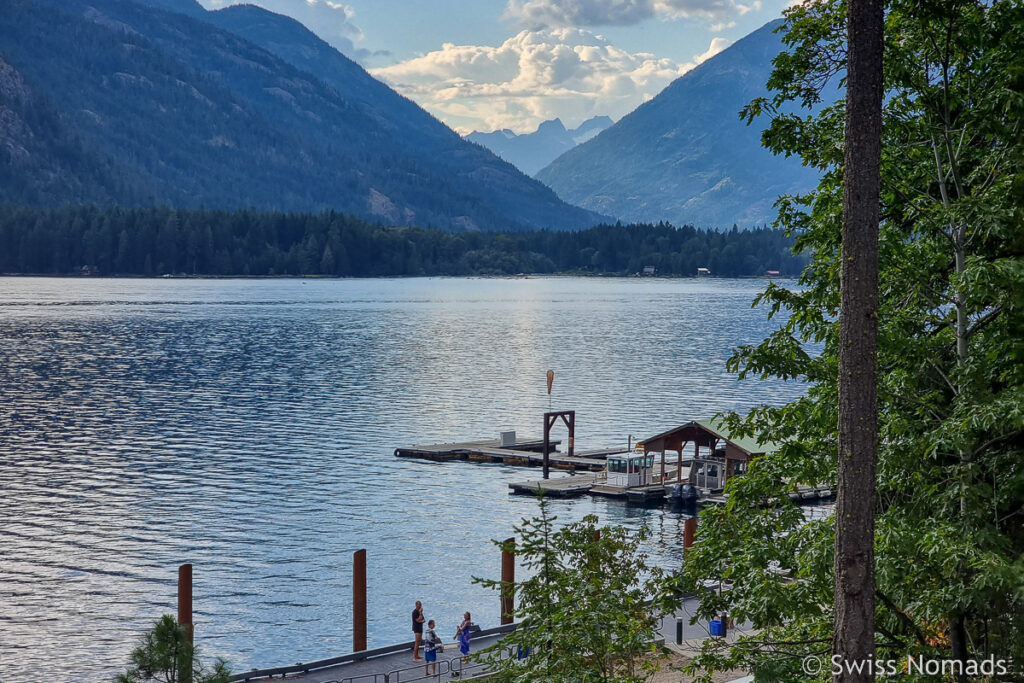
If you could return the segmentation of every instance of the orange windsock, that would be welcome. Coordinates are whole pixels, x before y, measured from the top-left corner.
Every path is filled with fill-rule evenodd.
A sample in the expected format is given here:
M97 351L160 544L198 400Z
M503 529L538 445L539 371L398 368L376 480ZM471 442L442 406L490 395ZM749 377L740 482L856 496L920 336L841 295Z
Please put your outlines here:
M554 375L554 371L549 369L547 372L547 394L551 395L552 388Z

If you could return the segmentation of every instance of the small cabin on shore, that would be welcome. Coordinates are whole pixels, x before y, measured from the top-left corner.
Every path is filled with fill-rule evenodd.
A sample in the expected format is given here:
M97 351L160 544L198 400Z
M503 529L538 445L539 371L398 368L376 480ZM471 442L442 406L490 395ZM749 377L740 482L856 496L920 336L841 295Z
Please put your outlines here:
M721 491L730 476L743 473L755 457L775 451L775 444L762 444L751 438L733 436L725 425L720 420L707 419L693 421L645 439L637 444L637 451L641 450L646 457L660 455L664 483L673 480L680 483L689 483L701 489L712 491ZM666 464L666 453L674 453L676 465L673 478L671 459ZM683 468L687 465L688 473L684 477Z

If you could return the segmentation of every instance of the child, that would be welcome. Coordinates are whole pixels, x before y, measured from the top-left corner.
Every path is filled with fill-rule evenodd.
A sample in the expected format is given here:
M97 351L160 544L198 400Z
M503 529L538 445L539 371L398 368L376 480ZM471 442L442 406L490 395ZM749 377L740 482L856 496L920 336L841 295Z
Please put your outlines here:
M437 674L437 653L441 648L441 642L434 629L435 625L435 621L431 619L427 623L427 628L423 636L425 661L425 675L429 676ZM433 672L430 671L433 666Z

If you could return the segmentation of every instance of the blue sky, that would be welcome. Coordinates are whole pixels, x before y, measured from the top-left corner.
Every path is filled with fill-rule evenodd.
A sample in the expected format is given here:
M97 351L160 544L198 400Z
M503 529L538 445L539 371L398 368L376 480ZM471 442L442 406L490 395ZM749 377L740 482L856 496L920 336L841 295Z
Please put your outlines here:
M610 115L616 120L656 94L680 74L781 14L788 0L245 0L297 19L334 46L461 133L508 128L520 133L534 130L540 122L558 116L571 127L594 115ZM200 0L210 10L243 0Z

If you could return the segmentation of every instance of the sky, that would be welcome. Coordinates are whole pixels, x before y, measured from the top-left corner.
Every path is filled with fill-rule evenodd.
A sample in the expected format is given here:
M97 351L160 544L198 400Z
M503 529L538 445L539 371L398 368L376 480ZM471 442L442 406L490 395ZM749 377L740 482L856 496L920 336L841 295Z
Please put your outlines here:
M208 10L246 2L295 18L347 56L361 63L371 74L413 100L460 133L509 129L517 133L532 132L541 122L558 117L570 129L593 115L607 115L617 120L657 94L675 78L780 15L789 0L199 0Z

